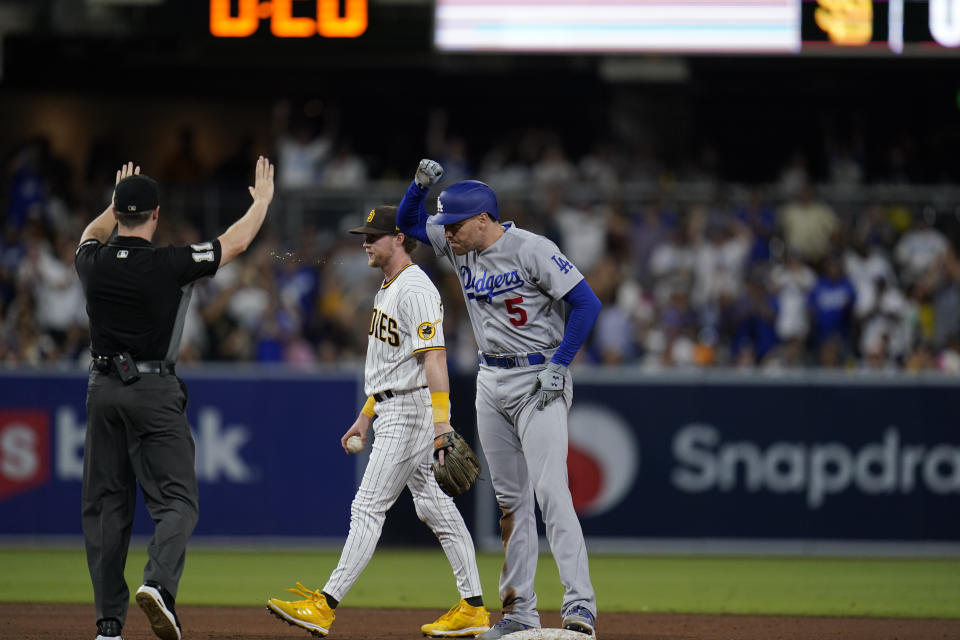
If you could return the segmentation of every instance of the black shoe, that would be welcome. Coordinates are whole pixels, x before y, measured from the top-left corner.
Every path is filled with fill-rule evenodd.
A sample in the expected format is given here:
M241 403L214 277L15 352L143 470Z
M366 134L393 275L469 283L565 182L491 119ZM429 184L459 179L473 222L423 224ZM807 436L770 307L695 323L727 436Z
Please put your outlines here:
M97 624L98 633L95 640L122 640L121 631L121 623L115 618L106 618L98 621Z
M164 587L154 582L146 582L137 590L135 599L138 605L148 618L152 629L156 636L162 640L181 640L181 627L174 608L174 598Z

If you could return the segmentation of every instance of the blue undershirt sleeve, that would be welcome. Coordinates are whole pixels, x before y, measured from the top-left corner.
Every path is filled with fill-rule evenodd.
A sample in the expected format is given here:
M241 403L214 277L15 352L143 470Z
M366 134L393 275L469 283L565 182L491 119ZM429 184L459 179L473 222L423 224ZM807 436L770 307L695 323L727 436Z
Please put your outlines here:
M429 215L425 207L425 197L430 188L420 188L415 181L412 181L398 207L396 225L404 234L411 236L428 245L431 243L426 231L427 219Z
M551 361L568 367L578 351L587 338L599 313L602 304L584 278L562 298L572 307L566 327L563 339Z

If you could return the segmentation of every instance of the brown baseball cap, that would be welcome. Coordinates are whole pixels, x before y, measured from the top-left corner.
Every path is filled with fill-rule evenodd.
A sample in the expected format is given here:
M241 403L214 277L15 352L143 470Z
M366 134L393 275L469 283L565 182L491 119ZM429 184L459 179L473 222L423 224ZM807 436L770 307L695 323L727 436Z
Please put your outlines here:
M364 225L350 230L349 233L358 234L376 234L381 235L392 234L396 234L400 232L396 225L397 206L383 205L376 207L367 214Z

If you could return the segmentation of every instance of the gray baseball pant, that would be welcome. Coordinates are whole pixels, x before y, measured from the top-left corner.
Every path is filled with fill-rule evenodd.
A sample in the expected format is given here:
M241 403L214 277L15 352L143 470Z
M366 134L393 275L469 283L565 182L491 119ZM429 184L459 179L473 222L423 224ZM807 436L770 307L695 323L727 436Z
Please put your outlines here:
M501 512L501 535L505 550L505 563L501 573L499 590L505 617L535 627L540 627L534 584L539 548L534 506L536 498L544 519L547 540L560 574L564 595L561 611L565 612L574 605L582 605L596 615L596 600L589 574L588 557L582 531L569 489L566 461L568 446L567 416L572 399L572 381L568 371L563 398L553 402L541 411L536 408L536 398L532 394L537 374L544 366L505 369L482 366L478 375L476 404L479 436Z
M82 522L88 565L93 587L97 620L114 617L124 624L129 601L129 590L123 575L135 512L137 483L141 488L147 509L155 523L154 534L147 548L148 561L143 572L144 581L156 581L175 597L184 567L186 547L198 519L198 491L195 467L195 445L185 414L187 394L185 385L174 375L143 374L139 381L125 387L116 375L93 372L90 377L87 396L87 425L83 469L82 502Z

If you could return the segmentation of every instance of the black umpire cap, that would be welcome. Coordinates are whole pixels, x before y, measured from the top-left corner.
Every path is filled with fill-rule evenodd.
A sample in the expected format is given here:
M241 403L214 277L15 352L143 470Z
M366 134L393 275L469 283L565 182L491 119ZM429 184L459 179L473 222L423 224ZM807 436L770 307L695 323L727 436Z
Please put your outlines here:
M381 205L370 211L366 218L365 225L349 230L349 233L358 234L374 234L378 235L397 234L401 231L396 227L396 222L397 206Z
M136 214L151 211L159 205L158 186L156 181L146 175L132 175L123 179L116 185L114 195L114 206L117 214Z

